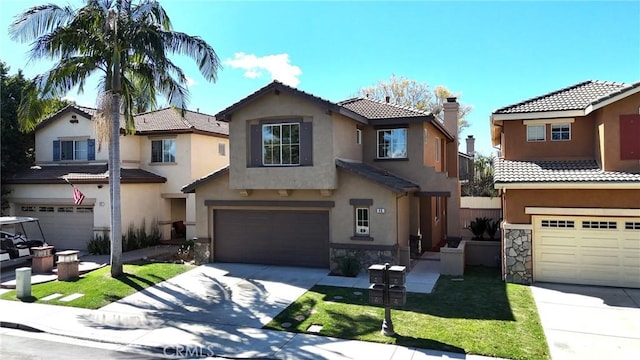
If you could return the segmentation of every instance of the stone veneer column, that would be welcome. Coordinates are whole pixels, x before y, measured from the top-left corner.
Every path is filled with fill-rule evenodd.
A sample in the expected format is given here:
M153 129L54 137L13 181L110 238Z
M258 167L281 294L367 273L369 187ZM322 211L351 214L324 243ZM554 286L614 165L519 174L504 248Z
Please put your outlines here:
M533 280L532 251L532 230L531 225L523 225L503 223L503 244L504 268L504 272L503 276L505 281L513 283L526 284L531 284Z

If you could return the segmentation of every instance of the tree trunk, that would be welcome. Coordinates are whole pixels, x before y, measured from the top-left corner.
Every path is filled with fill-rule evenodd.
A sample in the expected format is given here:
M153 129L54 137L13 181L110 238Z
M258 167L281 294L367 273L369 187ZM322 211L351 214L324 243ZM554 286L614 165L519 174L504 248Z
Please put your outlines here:
M112 132L110 148L109 167L110 200L111 210L111 217L110 221L111 233L111 274L113 278L119 276L123 273L122 254L121 208L120 187L120 145L119 137L120 127L119 123L120 117L120 93L116 91L111 95L113 96L112 105Z

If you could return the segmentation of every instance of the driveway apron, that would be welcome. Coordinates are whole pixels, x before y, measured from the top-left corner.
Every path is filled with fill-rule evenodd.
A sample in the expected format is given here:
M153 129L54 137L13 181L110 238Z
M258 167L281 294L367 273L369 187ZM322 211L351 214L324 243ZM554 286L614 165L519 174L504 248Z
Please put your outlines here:
M553 360L584 359L628 359L637 358L640 353L640 289L616 288L544 283L538 283L531 287Z

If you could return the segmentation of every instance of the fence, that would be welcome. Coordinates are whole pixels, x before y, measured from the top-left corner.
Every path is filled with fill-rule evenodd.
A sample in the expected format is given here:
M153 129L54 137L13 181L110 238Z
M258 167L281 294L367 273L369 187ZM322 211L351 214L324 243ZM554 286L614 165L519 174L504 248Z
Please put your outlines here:
M461 234L463 239L469 239L473 237L472 232L468 228L471 222L478 218L485 217L494 220L502 219L501 199L498 197L493 198L485 197L461 197L460 222L462 229Z

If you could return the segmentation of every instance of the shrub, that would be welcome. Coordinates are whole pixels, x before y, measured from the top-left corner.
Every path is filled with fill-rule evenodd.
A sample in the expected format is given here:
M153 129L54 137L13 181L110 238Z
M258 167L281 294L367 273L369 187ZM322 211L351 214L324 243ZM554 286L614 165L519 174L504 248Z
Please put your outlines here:
M150 233L147 233L145 219L143 219L140 226L136 227L132 222L128 228L126 234L123 235L122 242L123 251L129 251L148 247L158 245L161 239L161 232L157 220L154 220L151 225Z
M177 255L179 259L186 262L189 261L193 260L194 256L194 250L195 244L193 240L187 240L182 243L177 251Z
M497 233L502 219L499 219L495 221L488 221L486 225L486 232L489 237L490 240L496 240L496 235Z
M468 227L468 229L472 232L474 236L473 239L476 240L483 240L483 236L486 231L488 223L489 223L490 219L485 217L481 217L483 218L477 218L473 221L472 221Z
M108 233L101 234L94 234L94 238L89 240L87 245L87 249L90 254L95 255L105 255L110 254L110 239Z
M358 259L354 256L346 256L339 259L339 266L342 276L351 277L355 277L359 274L360 270L360 263Z

